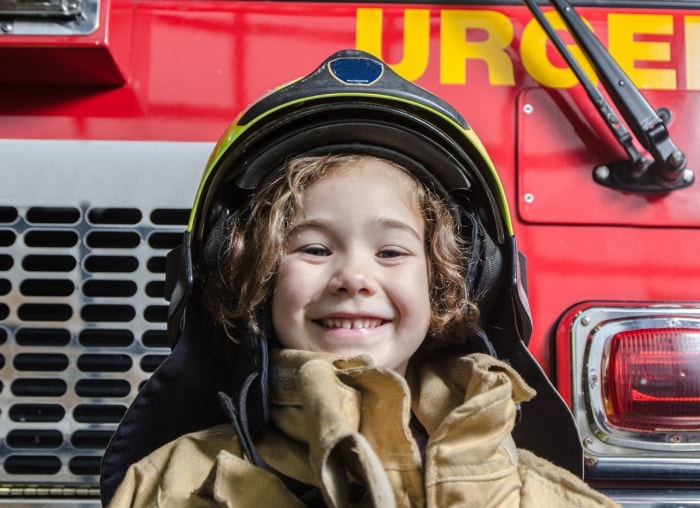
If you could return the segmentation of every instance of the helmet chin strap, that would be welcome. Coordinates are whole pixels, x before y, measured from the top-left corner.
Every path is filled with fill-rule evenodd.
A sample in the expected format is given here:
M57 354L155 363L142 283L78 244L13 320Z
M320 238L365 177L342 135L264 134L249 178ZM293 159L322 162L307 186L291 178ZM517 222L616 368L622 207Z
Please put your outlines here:
M237 345L237 353L231 369L231 395L219 392L219 398L227 415L231 418L242 442L248 449L244 450L252 462L257 463L258 457L252 444L253 440L258 433L266 424L269 418L269 338L273 336L267 305L263 303L256 311L256 317L262 328L261 333L256 333L248 327L241 336Z
M249 350L242 351L236 362L236 367L244 367L242 371L234 367L234 373L237 378L243 377L242 383L233 385L239 387L238 392L232 396L221 390L218 394L219 402L224 413L229 417L239 439L243 452L254 465L269 470L270 468L259 455L254 444L254 436L266 422L268 417L267 389L268 377L268 348L264 336L257 346L250 348L246 345L241 347ZM242 363L247 365L238 365Z

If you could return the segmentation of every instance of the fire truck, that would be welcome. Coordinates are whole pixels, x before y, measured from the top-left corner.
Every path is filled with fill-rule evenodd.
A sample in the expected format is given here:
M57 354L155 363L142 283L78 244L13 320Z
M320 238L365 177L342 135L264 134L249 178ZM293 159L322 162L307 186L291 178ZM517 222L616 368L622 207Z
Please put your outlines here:
M399 74L445 99L462 113L490 153L504 187L519 248L526 255L532 331L528 347L572 411L584 451L585 481L630 508L700 506L700 183L695 182L700 153L700 0L456 1L328 2L225 0L0 0L0 425L0 505L41 506L98 506L101 455L131 401L170 351L166 328L168 307L164 286L166 254L180 243L201 175L214 144L238 113L264 93L311 71L336 49L357 48L381 57Z

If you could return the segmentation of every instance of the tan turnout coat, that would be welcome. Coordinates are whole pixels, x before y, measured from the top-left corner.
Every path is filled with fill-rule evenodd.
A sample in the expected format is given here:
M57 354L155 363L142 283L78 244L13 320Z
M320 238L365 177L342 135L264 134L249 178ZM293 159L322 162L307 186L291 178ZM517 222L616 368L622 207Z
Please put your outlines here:
M257 441L258 452L270 466L299 481L320 487L329 507L534 507L611 507L617 504L589 488L576 477L525 450L517 449L511 437L517 406L535 394L511 367L490 357L477 354L454 359L437 357L410 368L406 379L392 371L372 367L366 356L348 359L301 351L281 350L272 353L271 400L271 421ZM303 506L276 474L256 467L243 458L233 426L222 425L179 438L132 466L109 506L113 507L140 506L193 507L220 506L246 508ZM412 412L430 436L423 461L410 427ZM359 484L366 490L363 499L350 503L351 484Z

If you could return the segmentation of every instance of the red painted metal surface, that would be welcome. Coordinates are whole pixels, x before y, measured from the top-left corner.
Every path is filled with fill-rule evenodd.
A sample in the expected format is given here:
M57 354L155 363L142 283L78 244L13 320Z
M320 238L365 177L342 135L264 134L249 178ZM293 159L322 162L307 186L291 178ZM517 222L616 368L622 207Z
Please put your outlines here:
M550 45L534 36L533 18L524 6L471 6L280 2L135 0L108 21L110 29L93 37L116 55L124 85L17 85L7 78L0 87L0 138L214 141L244 107L267 90L308 72L335 50L368 44L371 32L363 15L383 15L380 49L385 59L398 66L412 61L415 81L457 106L481 138L499 170L514 217L519 246L528 256L529 284L534 330L530 348L550 373L554 366L552 329L564 310L584 300L642 300L653 301L700 300L700 229L700 186L658 197L632 196L599 187L590 179L590 166L621 155L577 85L539 86L536 77L550 75L536 66L563 67ZM688 152L691 165L699 162L697 143L700 71L689 56L700 40L696 33L698 11L669 10L607 9L589 7L579 9L604 42L623 40L632 48L640 41L660 44L671 55L660 63L656 50L648 50L648 62L641 57L637 67L673 71L672 88L656 89L653 80L639 84L655 105L673 109L672 137ZM635 35L613 32L631 24L628 18L621 23L615 15L642 15L666 25L662 33ZM15 45L9 35L0 35L0 68L6 46ZM533 114L525 115L524 105L533 105ZM410 23L412 33L404 39ZM526 203L526 193L535 199Z
M599 115L591 109L589 103L573 100L571 92L538 88L525 90L518 98L518 213L524 222L541 224L655 226L660 227L697 227L700 223L700 186L694 185L674 192L641 194L608 189L593 182L592 171L596 166L627 159L621 148L608 132ZM700 148L696 142L700 134L700 126L696 123L700 115L700 93L695 91L649 91L645 94L652 104L665 107L673 114L669 129L673 138L685 151L690 169L700 167Z
M118 86L126 83L128 76L128 67L131 56L131 30L133 18L133 6L129 0L102 0L98 13L97 26L95 30L85 35L14 35L10 33L0 36L0 63L4 71L0 74L0 83L6 84L33 85L37 84Z

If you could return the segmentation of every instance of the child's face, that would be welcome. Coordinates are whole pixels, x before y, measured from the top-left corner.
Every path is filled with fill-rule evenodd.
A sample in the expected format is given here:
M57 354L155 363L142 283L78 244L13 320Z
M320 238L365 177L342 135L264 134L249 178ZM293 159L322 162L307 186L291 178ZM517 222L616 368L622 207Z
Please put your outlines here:
M351 167L337 168L308 188L303 201L303 212L297 219L272 300L272 315L274 330L282 345L287 348L352 355L367 354L373 358L375 365L392 369L404 375L407 362L425 339L431 316L427 262L424 244L424 221L412 189L417 185L407 174L380 161L368 160Z

